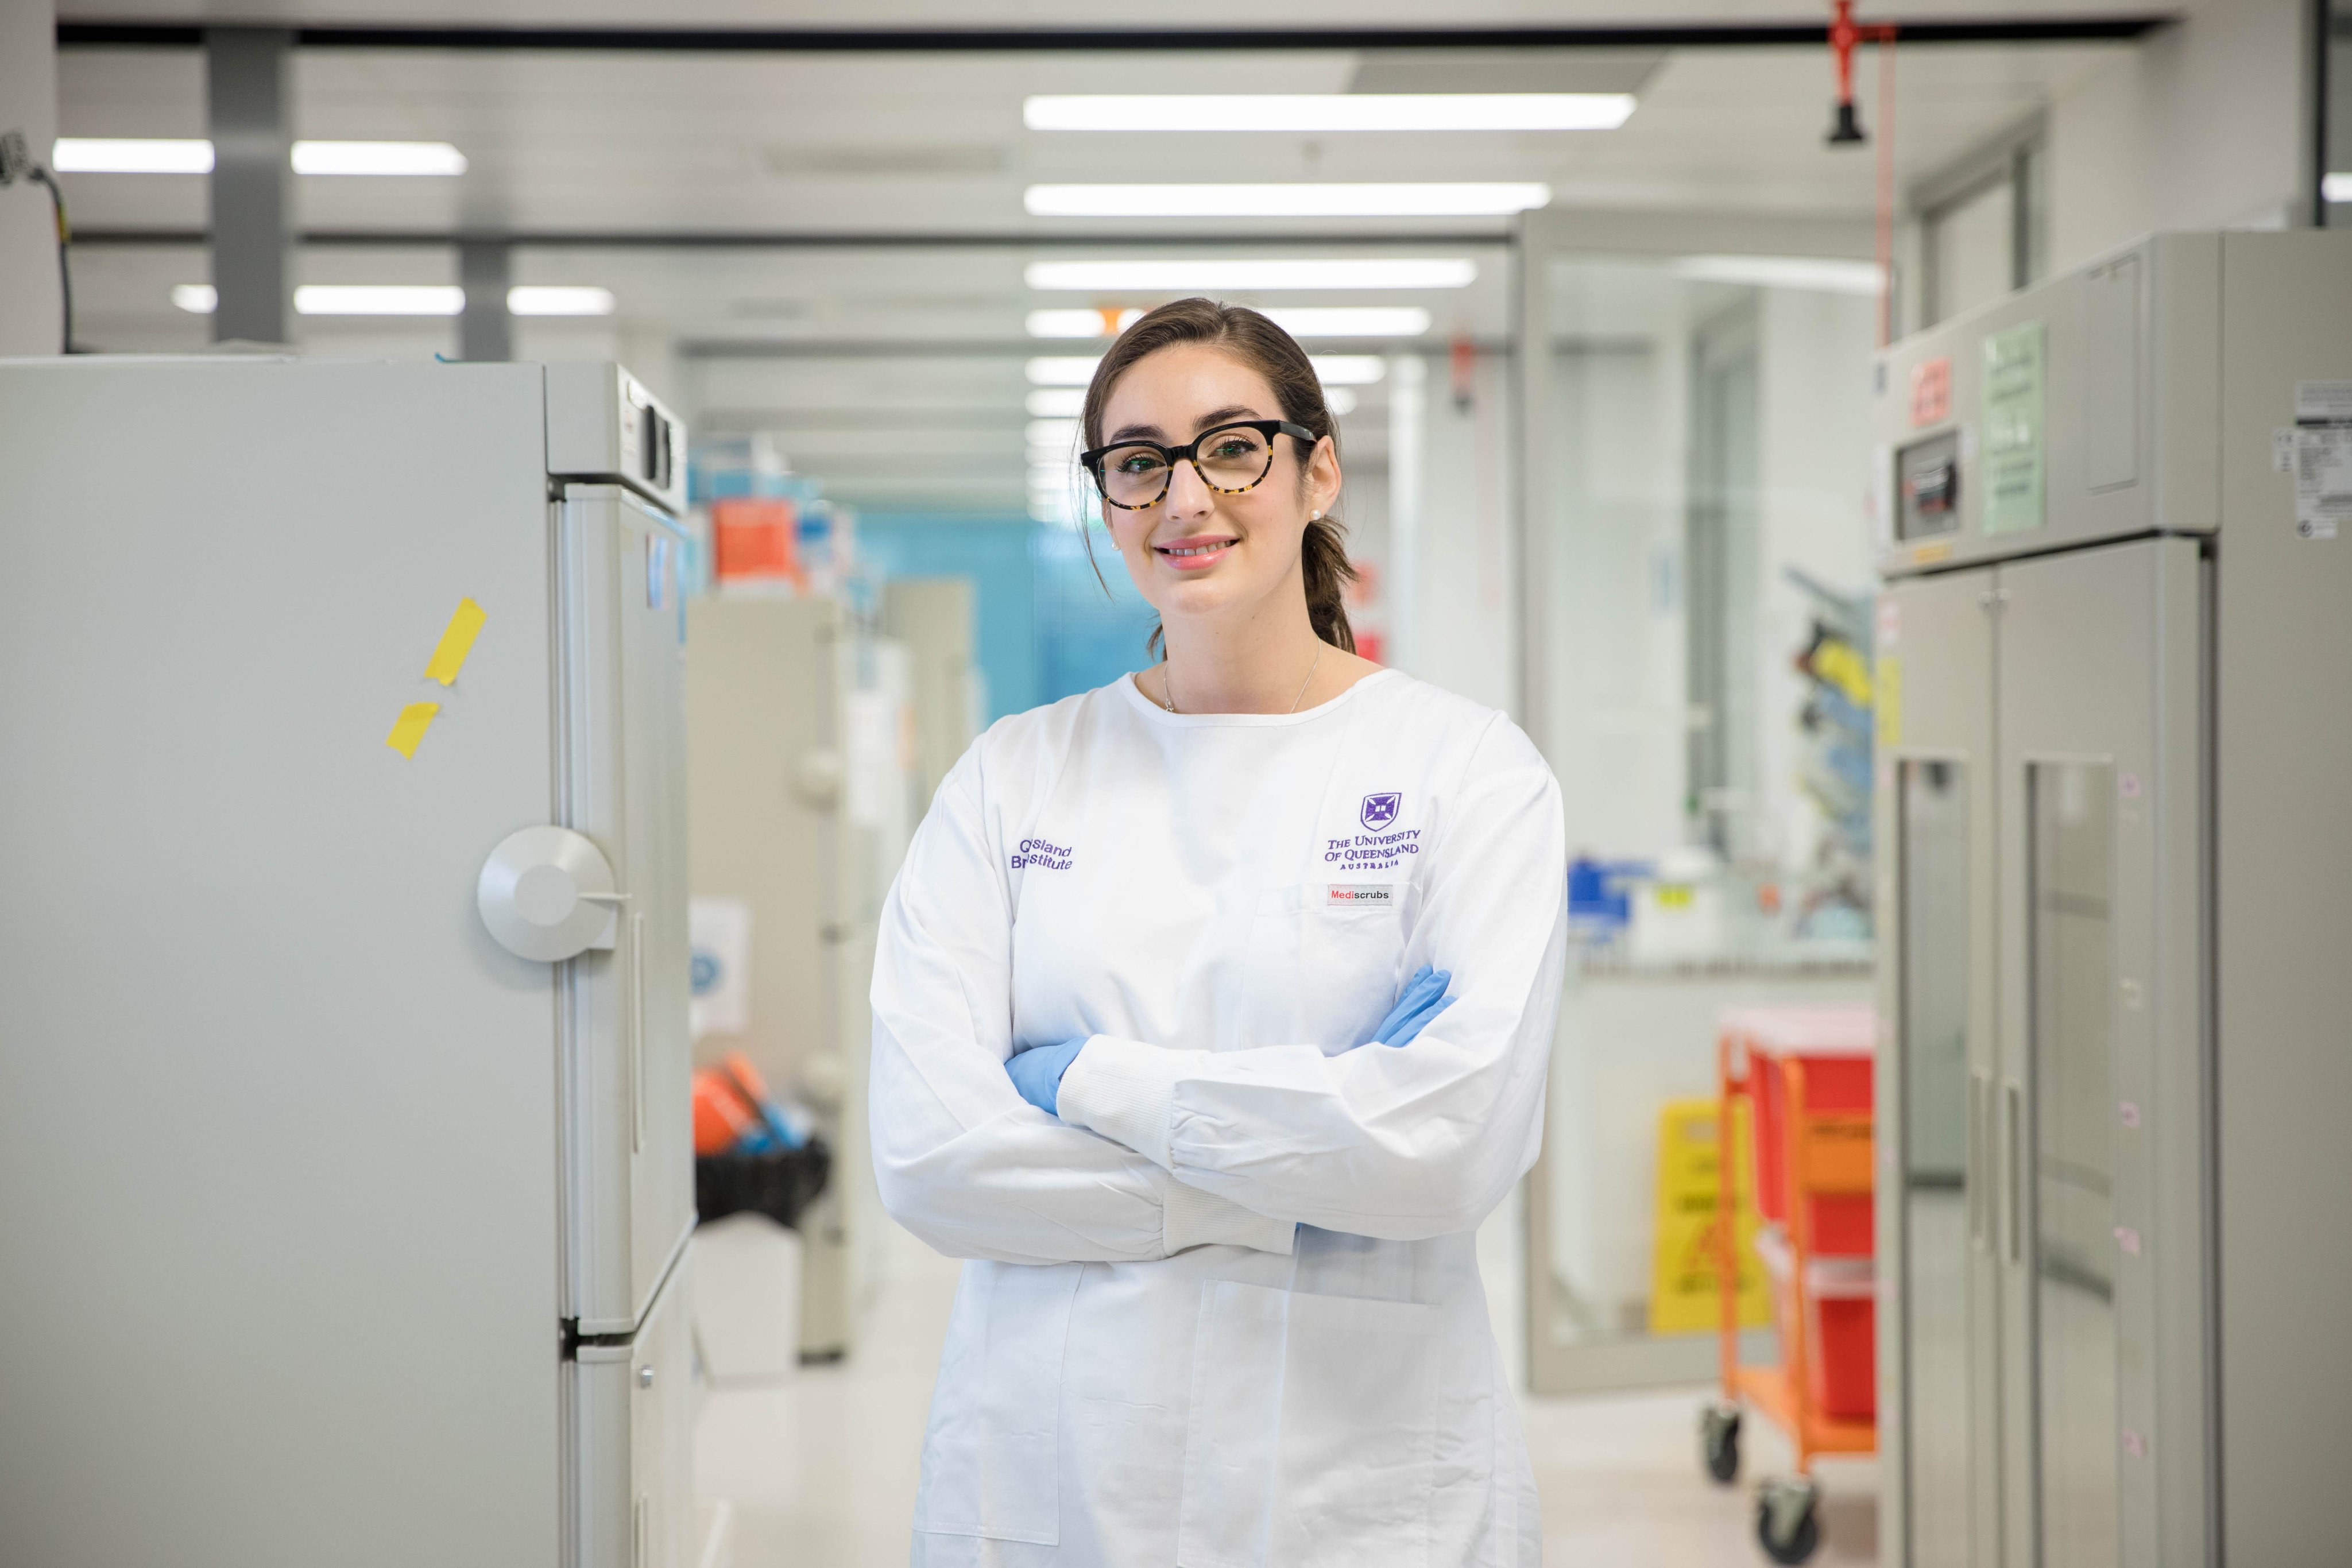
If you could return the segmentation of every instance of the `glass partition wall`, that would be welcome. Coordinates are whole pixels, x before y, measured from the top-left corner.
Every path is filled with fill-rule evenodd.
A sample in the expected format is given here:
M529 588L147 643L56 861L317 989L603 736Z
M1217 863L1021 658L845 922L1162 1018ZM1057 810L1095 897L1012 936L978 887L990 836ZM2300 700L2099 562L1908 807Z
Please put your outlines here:
M1667 254L1604 253L1583 219L1533 213L1525 227L1519 342L1521 712L1560 779L1584 884L1570 911L1578 938L1555 1047L1545 1156L1528 1189L1528 1336L1531 1385L1549 1393L1706 1380L1716 1370L1717 1303L1687 1215L1713 1199L1686 1173L1722 1160L1726 1131L1715 1125L1717 1019L1733 1005L1867 1000L1871 991L1866 859L1870 790L1867 679L1839 688L1807 670L1867 671L1870 585L1865 400L1878 312L1875 294L1726 281L1683 255L1756 249L1736 226L1667 237ZM1770 1354L1759 1295L1750 1289L1751 1358Z

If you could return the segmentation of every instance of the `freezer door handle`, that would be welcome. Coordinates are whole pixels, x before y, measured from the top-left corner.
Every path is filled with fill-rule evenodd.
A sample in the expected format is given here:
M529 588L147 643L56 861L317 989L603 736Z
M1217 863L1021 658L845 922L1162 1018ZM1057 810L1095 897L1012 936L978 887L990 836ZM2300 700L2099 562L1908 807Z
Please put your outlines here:
M1966 1197L1969 1238L1972 1246L1980 1252L1988 1249L1986 1216L1990 1201L1989 1187L1994 1176L1991 1161L1987 1157L1990 1140L1987 1134L1992 1088L1989 1075L1979 1071L1970 1075L1967 1110Z
M629 901L626 894L616 892L610 862L591 839L572 830L544 824L522 829L502 840L485 862L477 882L478 909L486 927L499 944L520 957L545 962L566 961L593 947L610 947L616 908Z
M2004 1112L2002 1125L2008 1157L2002 1162L2008 1184L2002 1211L2007 1228L2009 1261L2012 1264L2022 1263L2026 1184L2022 1092L2021 1085L2012 1081L2004 1084Z
M637 913L630 916L629 1077L632 1155L644 1151L646 1120L645 1044L645 915Z

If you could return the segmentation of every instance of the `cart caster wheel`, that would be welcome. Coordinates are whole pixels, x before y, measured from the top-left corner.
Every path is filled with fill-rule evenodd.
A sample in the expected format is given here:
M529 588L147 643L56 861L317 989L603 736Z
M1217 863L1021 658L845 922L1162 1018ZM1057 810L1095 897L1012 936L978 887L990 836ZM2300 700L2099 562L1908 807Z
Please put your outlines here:
M1740 1466L1739 1439L1742 1417L1738 1406L1719 1402L1708 1405L1701 1413L1701 1434L1704 1468L1716 1482L1727 1485L1735 1480Z
M1767 1482L1759 1495L1757 1512L1757 1536L1766 1554L1777 1564L1800 1564L1811 1558L1820 1545L1821 1529L1817 1509L1819 1490L1809 1478Z

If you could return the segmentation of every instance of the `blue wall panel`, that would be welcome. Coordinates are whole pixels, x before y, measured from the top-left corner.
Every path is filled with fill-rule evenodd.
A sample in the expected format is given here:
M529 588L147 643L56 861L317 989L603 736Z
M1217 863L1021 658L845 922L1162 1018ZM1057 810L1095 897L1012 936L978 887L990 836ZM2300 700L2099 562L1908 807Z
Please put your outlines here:
M1150 662L1143 645L1155 616L1133 587L1118 557L1097 529L1094 542L1108 593L1088 564L1083 543L1076 532L1017 517L966 517L862 514L857 524L860 551L879 577L961 576L974 582L976 656L986 682L991 720L1108 683Z

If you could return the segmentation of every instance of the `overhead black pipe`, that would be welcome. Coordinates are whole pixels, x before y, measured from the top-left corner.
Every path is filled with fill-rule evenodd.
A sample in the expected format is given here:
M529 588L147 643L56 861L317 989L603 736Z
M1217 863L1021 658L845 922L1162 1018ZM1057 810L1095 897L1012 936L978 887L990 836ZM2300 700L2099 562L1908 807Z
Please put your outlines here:
M1055 28L681 28L554 26L314 25L293 29L297 47L332 49L681 53L979 53L1174 51L1485 50L1534 48L1821 47L1829 27L1817 22L1738 24L1694 22L1683 24L1490 27ZM1948 19L1901 23L1898 31L1904 45L2047 45L2133 41L2176 19L2170 12L2052 18ZM59 47L198 47L205 29L181 23L60 21L56 29Z
M428 230L313 230L298 235L298 244L317 247L415 248L491 245L520 248L732 250L737 249L881 250L948 248L1014 250L1219 247L1236 246L1348 247L1507 246L1513 236L1503 220L1493 230L1328 233L1297 231L1150 233L866 232L763 230L757 231ZM212 236L203 228L129 227L78 230L75 243L85 247L173 247L206 246Z

